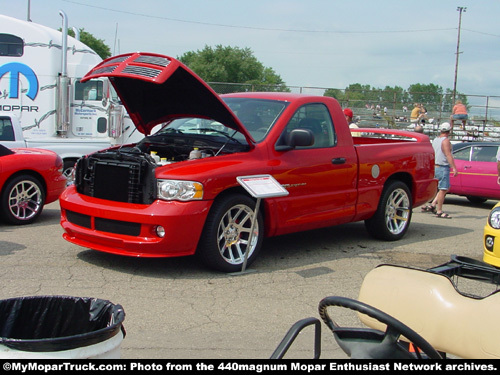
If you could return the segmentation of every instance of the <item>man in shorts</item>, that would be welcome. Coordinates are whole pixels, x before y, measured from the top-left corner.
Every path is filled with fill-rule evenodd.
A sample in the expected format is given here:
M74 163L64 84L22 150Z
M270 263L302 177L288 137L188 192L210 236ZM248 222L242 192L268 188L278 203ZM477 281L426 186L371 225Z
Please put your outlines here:
M453 176L457 176L457 171L452 153L452 147L449 138L451 127L449 123L445 122L440 125L440 135L433 140L432 144L435 154L435 178L438 179L438 191L432 202L428 205L422 207L422 211L431 212L435 214L437 218L452 218L449 214L443 212L442 207L447 193L450 187L450 169L452 170Z

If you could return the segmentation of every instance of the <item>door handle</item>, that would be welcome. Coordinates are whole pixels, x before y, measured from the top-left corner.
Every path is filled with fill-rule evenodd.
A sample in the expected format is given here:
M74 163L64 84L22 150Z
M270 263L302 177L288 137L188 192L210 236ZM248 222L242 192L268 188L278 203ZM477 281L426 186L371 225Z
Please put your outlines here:
M332 159L332 164L344 164L346 163L346 159L342 157L338 158L336 158Z

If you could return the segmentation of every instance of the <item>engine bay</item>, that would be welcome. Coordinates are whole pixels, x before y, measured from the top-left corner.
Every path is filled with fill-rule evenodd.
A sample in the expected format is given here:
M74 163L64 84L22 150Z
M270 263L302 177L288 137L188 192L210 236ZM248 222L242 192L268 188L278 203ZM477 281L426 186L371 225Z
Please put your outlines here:
M174 120L173 124L177 121L177 127L164 127L154 134L147 136L136 144L119 146L97 152L82 158L77 162L74 182L77 190L80 194L113 201L144 204L150 204L156 199L157 190L154 170L159 166L191 160L248 151L250 147L243 135L232 129L224 128L218 123L214 126L212 121L209 127L199 121L209 120L193 119L197 121L194 125L192 118L184 121Z

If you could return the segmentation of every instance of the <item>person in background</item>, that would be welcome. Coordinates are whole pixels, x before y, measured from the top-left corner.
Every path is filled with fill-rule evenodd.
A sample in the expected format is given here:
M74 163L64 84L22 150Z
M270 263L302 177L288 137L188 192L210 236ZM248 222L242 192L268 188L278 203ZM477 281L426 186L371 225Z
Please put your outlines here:
M433 140L432 144L435 154L435 177L438 181L438 191L432 202L428 205L422 207L422 211L434 213L437 218L452 218L449 214L443 212L442 208L446 194L450 187L450 168L453 172L453 176L457 176L457 171L452 153L452 148L449 136L452 128L449 123L445 122L440 125L440 135Z
M415 102L414 107L411 112L410 118L410 122L412 123L416 123L417 124L421 122L421 120L424 115L422 112L422 108L420 104Z
M424 129L422 125L416 125L414 129L415 132L420 133L424 133Z
M359 128L353 121L353 111L349 108L345 108L343 111L346 119L349 125L349 128ZM354 137L358 137L361 136L361 133L357 132L353 132L350 134Z
M468 118L467 108L466 107L462 102L461 100L457 100L452 110L452 114L450 118L450 120L452 128L453 128L454 122L456 120L461 120L462 122L462 130L465 130L466 122Z

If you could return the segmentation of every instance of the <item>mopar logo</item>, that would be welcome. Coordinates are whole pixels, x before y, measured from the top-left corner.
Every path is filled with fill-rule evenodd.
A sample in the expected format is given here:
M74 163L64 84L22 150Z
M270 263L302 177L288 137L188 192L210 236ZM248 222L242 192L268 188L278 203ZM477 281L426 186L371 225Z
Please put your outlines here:
M24 64L16 62L12 62L0 66L0 79L2 79L5 74L10 73L10 79L9 98L19 98L19 84L20 74L24 75L28 81L29 87L26 95L33 100L34 100L38 92L38 80L36 75L32 69L28 66Z

